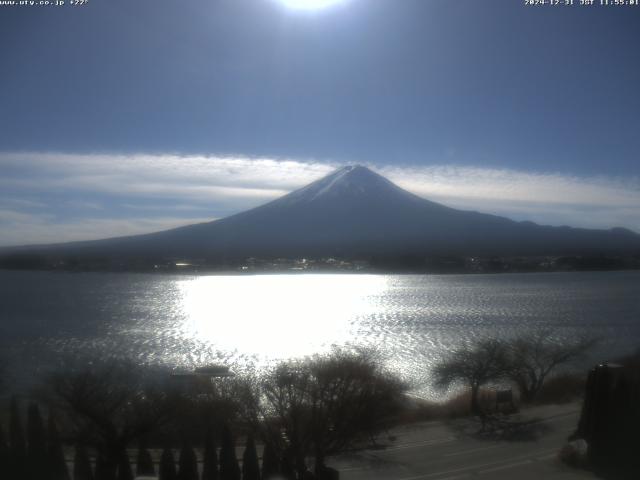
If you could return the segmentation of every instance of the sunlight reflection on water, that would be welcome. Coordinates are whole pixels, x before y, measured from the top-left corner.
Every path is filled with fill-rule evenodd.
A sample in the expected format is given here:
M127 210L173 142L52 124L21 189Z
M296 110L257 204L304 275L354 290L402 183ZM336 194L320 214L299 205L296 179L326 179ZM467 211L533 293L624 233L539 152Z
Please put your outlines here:
M361 315L368 315L376 310L370 299L386 290L387 279L382 276L358 276L356 282L351 275L259 275L255 276L216 276L198 277L181 281L179 287L181 294L180 304L185 317L182 328L184 336L204 342L223 350L249 352L266 359L297 357L325 350L331 345L348 343L354 336L354 321Z
M64 358L86 363L96 358L133 359L136 363L167 368L189 369L211 363L225 363L237 371L268 366L281 359L311 355L335 347L374 347L387 366L412 384L414 392L433 397L429 374L433 364L458 345L483 337L509 337L543 325L554 328L557 343L585 334L603 337L599 359L610 358L640 346L640 272L477 275L398 275L308 274L187 276L172 275L27 272L0 272L0 355L13 361L18 380L38 377L43 370L59 368Z

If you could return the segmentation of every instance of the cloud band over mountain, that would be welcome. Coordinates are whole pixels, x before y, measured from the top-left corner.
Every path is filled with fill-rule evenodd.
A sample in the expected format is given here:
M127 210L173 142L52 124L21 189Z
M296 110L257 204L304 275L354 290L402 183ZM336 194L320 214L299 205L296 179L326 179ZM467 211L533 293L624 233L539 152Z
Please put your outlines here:
M262 158L136 154L132 155L106 154L2 153L0 157L0 168L3 172L0 182L0 245L41 243L98 238L141 233L220 218L267 202L325 175L337 167L336 163ZM402 187L426 198L458 208L498 214L518 220L531 220L543 224L601 228L621 226L640 232L640 177L583 176L468 166L439 166L437 160L434 165L417 167L371 167Z

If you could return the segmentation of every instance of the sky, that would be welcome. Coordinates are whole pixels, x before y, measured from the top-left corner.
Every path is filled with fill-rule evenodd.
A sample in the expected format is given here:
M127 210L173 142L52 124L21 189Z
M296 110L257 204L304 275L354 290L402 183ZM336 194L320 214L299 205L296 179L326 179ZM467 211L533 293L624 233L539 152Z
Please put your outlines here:
M623 226L640 232L640 7L557 6L531 7L518 0L343 0L320 9L294 8L284 0L91 0L79 6L0 6L0 245L43 243L141 233L219 218L267 202L346 164L365 164L418 195L450 205L546 224L604 228Z

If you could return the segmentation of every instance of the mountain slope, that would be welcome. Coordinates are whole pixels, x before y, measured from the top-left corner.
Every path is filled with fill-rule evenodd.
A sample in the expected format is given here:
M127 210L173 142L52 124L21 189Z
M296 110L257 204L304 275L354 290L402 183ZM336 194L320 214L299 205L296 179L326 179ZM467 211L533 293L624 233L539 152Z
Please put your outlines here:
M219 220L151 234L61 245L49 247L59 252L98 255L232 258L270 256L292 257L297 256L352 256L413 254L436 255L446 254L465 255L549 255L640 252L640 236L625 229L595 230L542 226L527 222L516 222L502 217L454 209L421 198L400 188L385 178L362 166L349 166L338 170L321 179L262 206Z

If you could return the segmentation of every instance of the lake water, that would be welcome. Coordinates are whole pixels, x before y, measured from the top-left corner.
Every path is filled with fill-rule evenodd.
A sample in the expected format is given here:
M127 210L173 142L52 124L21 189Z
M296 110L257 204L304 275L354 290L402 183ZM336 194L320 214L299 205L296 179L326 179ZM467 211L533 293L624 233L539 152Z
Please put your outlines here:
M371 346L378 349L387 366L411 382L416 393L433 396L429 383L429 368L446 353L462 343L489 336L505 337L543 326L553 327L558 342L581 335L596 335L604 339L593 358L610 358L640 347L640 272L562 273L481 275L391 275L309 274L185 276L142 274L20 272L0 271L0 355L4 358L12 382L28 383L45 370L60 368L64 361L114 357L132 359L142 364L189 368L210 363L227 363L239 370L252 366L263 367L284 358L299 357L328 350L333 346Z

